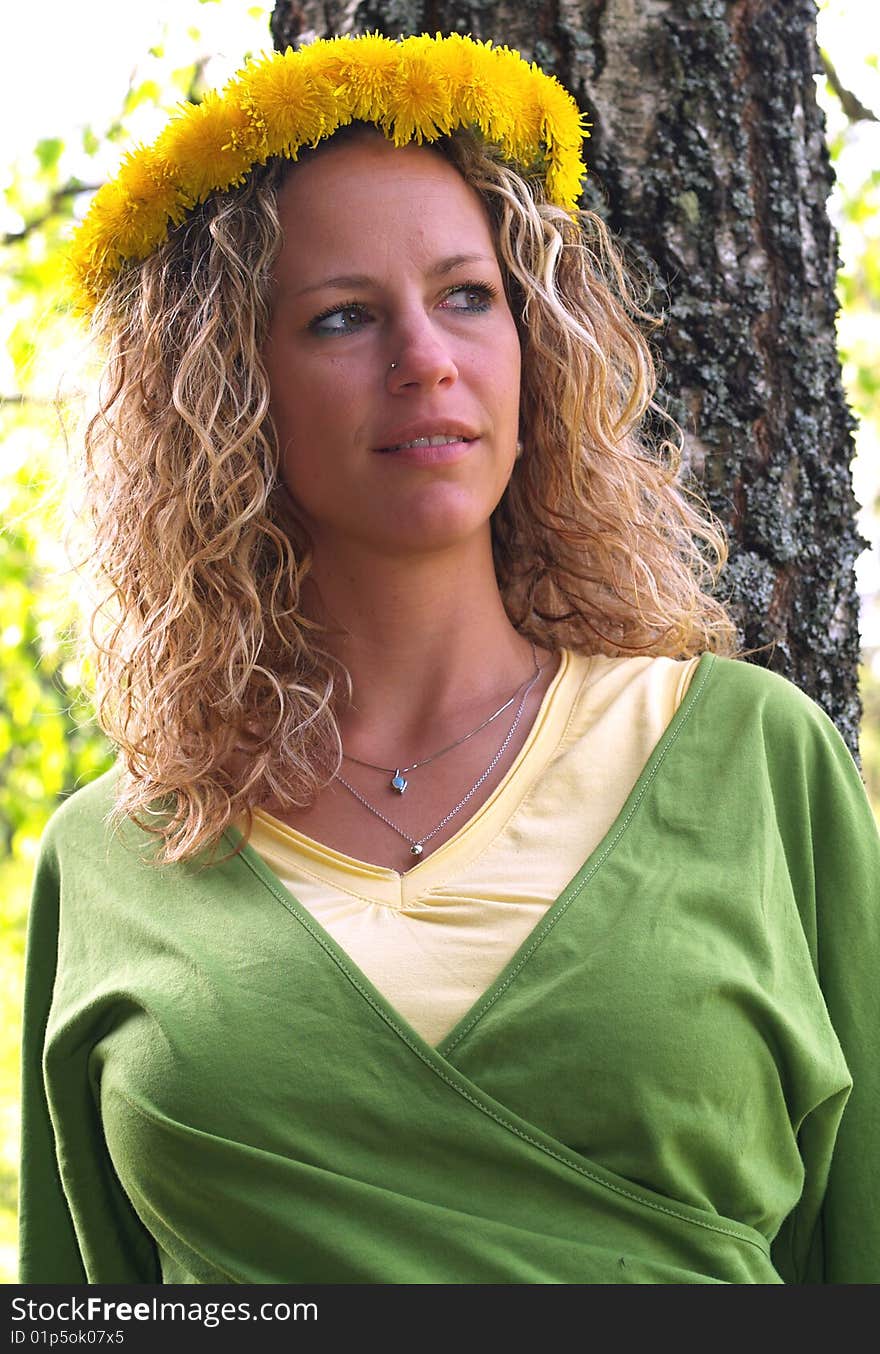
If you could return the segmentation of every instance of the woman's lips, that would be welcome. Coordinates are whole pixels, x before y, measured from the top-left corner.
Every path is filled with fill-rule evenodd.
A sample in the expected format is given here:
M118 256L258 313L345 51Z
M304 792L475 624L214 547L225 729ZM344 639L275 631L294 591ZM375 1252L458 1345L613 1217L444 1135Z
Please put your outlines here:
M475 438L467 439L462 439L437 445L408 445L391 449L380 449L378 453L389 459L419 466L440 466L454 463L464 458L479 439Z

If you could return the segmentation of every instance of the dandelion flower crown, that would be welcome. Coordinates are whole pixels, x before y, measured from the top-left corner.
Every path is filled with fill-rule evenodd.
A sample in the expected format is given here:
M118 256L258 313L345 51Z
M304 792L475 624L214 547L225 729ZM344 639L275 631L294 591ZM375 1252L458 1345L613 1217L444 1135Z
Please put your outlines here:
M512 164L543 179L548 200L571 211L575 208L585 170L580 151L588 132L574 100L560 83L510 49L458 35L416 36L395 40L375 34L318 40L305 47L254 59L219 92L209 93L199 105L183 105L153 144L128 153L115 178L99 189L73 238L69 258L75 305L85 313L91 313L124 263L146 259L194 207L215 193L242 184L251 170L275 155L296 159L301 148L314 146L354 120L374 123L395 145L434 140L460 127L473 127Z

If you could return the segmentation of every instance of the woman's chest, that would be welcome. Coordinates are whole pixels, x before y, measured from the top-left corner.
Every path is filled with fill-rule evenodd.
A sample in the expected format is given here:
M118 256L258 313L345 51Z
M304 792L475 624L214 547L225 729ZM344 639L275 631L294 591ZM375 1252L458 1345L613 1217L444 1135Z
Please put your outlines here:
M291 808L276 802L265 809L272 817L319 846L367 864L405 874L466 828L489 804L504 779L517 749L510 746L494 765L486 749L476 748L446 764L396 774L396 768L378 772L344 763L339 777L322 791L310 808ZM393 780L406 785L402 792L393 787Z
M470 824L494 807L501 792L518 786L517 797L527 792L536 768L530 770L531 730L552 675L550 665L520 705L456 745L453 735L456 729L438 730L426 746L441 750L438 755L412 754L412 766L402 756L397 765L382 766L346 756L337 775L308 808L295 808L277 801L262 806L267 813L314 843L364 863L406 874L458 834L466 833Z
M127 1134L134 1105L141 1123L158 1122L275 1153L319 1158L327 1116L387 1135L389 1105L406 1103L406 1114L431 1122L431 1094L425 1091L425 1066L432 1065L435 1092L444 1080L471 1087L581 1156L654 1188L742 1215L759 1208L761 1181L769 1168L797 1176L798 1148L789 1126L847 1082L812 973L785 932L768 929L758 880L743 870L739 883L720 882L708 893L701 879L674 878L658 868L633 874L632 861L625 869L607 869L556 905L433 1055L405 1020L309 915L261 870L262 890L241 869L239 906L208 904L198 926L192 915L140 918L134 927L103 919L119 950L107 954L81 1018L94 1035L93 1076L116 1140ZM58 1056L64 1056L61 996L55 1017Z

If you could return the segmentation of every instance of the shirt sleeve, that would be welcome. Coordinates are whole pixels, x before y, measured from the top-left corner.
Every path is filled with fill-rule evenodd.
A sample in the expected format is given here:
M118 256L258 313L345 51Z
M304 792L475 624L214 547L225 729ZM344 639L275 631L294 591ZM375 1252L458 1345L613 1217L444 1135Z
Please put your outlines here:
M28 926L22 1041L22 1125L19 1209L19 1279L24 1284L161 1283L156 1247L120 1186L107 1151L89 1079L89 1040L72 1041L52 1073L47 1072L47 1032L52 1014L58 964L62 869L48 829L36 869Z
M803 739L792 738L792 722L787 724L786 755L777 751L776 810L804 929L829 1015L854 1084L840 1123L817 1225L802 1235L802 1209L794 1209L773 1244L774 1262L787 1283L880 1283L880 1059L877 1055L880 1011L880 835L859 772L837 729L818 707L808 702ZM821 1133L821 1113L805 1123L800 1144L808 1183L811 1177L812 1137Z

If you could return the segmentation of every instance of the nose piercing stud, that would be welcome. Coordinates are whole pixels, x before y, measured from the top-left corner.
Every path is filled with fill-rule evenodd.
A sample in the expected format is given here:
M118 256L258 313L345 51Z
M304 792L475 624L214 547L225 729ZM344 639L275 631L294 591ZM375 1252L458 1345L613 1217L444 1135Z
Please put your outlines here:
M390 370L392 371L396 369L397 367L397 363L393 361L390 365Z

